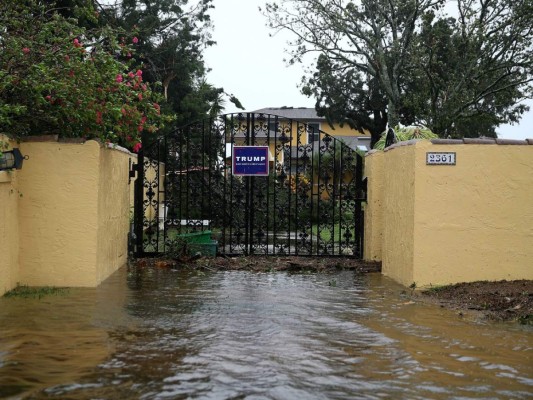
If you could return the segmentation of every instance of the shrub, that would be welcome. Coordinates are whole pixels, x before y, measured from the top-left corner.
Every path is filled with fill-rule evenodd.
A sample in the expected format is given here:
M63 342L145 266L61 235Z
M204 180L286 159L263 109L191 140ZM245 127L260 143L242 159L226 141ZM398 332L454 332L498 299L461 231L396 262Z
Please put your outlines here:
M140 147L140 136L143 131L155 132L170 118L161 114L158 102L161 97L143 79L142 65L133 65L131 56L134 50L135 33L127 34L123 31L105 26L90 30L78 26L77 20L60 15L52 2L47 2L46 6L35 0L17 2L9 0L0 6L0 114L0 130L15 137L53 133L65 137L98 138L106 142L113 142L137 151Z

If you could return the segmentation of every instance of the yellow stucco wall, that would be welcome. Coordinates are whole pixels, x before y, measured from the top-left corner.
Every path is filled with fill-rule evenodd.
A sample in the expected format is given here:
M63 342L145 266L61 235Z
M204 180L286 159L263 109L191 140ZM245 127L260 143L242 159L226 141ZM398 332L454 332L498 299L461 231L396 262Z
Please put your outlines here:
M382 261L383 223L383 203L384 199L383 195L384 183L383 175L384 159L384 152L374 152L366 156L364 162L365 166L364 171L368 183L367 190L367 197L368 201L365 207L365 222L364 248L363 252L365 260L374 261Z
M533 279L533 146L523 145L433 145L427 142L421 142L416 144L416 184L415 191L416 205L414 254L414 280L418 286L438 285L479 280L494 280ZM455 166L426 166L426 151L437 152L456 152L457 162Z
M18 205L19 194L17 177L18 171L0 171L0 297L7 291L15 287L19 279L18 273L19 253ZM7 141L7 137L0 135L0 140ZM9 150L16 144L9 142Z
M416 283L419 288L431 286L482 280L496 280L533 279L533 145L482 144L433 144L427 141L417 141L409 145L397 146L383 153L375 153L366 157L366 167L369 178L369 202L365 224L365 259L376 260L381 245L382 272L406 286ZM456 152L456 165L426 165L426 152ZM381 214L372 207L381 200L373 198L381 193L383 205ZM383 240L379 244L378 234L379 218L382 218ZM375 191L376 180L383 181L383 189Z
M82 143L60 143L53 140L41 142L23 142L19 146L23 154L29 157L21 170L9 173L14 177L8 182L0 176L0 204L9 206L0 208L0 251L9 257L3 257L0 266L0 293L13 288L17 283L33 286L96 286L127 261L127 235L129 227L130 191L128 184L128 159L132 156L129 152L106 148L93 140Z
M384 154L383 169L385 184L383 191L384 196L383 201L384 206L383 223L382 272L397 281L410 284L413 280L414 240L414 223L415 209L414 186L415 182L414 159L415 150L414 146L405 146Z
M22 153L30 157L20 172L20 189L23 195L19 203L21 259L20 273L21 281L30 286L50 285L59 286L96 286L97 282L95 269L97 260L97 227L99 163L100 144L94 141L89 141L83 144L74 144L51 142L30 142L21 144Z
M130 197L130 187L128 186L129 164L128 160L137 161L128 153L117 150L103 149L100 153L99 175L98 224L97 238L98 244L97 251L96 278L98 284L127 262L127 237L129 229ZM133 187L133 179L130 186Z

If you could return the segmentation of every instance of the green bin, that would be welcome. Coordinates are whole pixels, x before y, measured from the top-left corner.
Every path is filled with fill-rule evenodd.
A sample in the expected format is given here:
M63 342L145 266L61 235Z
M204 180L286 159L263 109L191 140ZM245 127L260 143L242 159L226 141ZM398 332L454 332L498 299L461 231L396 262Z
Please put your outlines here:
M211 233L210 229L205 231L198 232L183 234L179 234L175 237L179 240L179 239L183 240L188 243L210 243L211 239Z
M211 257L215 257L217 253L218 245L218 241L214 240L211 240L207 243L196 243L190 242L188 245L188 251L191 256L198 255Z

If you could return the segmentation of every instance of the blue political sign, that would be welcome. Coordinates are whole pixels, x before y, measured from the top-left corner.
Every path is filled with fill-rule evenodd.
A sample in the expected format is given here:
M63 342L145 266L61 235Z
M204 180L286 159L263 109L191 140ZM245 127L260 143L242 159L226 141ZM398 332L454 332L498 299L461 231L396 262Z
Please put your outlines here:
M247 176L268 176L269 172L269 150L268 146L234 146L233 149L232 170L234 175Z

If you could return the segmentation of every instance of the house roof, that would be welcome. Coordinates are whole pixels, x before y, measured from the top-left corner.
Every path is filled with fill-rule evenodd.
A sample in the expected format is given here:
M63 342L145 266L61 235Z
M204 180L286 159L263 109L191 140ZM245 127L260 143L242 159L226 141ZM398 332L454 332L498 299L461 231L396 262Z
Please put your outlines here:
M252 111L255 113L270 114L279 116L290 119L308 121L316 121L318 122L327 120L325 118L318 116L314 108L308 108L302 107L298 108L292 107L269 107Z

